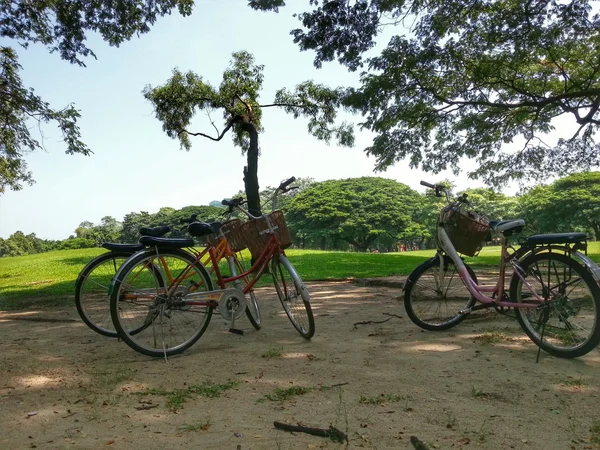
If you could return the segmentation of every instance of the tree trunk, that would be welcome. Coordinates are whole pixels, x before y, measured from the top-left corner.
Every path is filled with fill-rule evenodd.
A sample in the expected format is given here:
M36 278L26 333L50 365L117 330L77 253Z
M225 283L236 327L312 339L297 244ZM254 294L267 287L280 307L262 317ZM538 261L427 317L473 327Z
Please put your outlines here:
M592 222L592 227L594 231L596 241L600 241L600 222Z
M242 125L242 129L248 133L250 138L250 146L247 152L247 165L244 169L244 178L245 190L247 201L248 210L252 215L257 216L261 214L261 209L259 193L258 172L258 156L259 152L258 147L258 134L255 126L251 123L244 122Z

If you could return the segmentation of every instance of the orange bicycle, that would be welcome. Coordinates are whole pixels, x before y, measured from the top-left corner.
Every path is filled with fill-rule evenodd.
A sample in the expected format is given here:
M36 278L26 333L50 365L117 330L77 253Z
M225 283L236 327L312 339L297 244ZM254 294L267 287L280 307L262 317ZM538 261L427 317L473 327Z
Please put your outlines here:
M283 308L294 327L304 338L309 339L316 333L308 290L285 254L285 249L292 243L282 212L277 210L255 217L243 207L244 199L223 200L230 213L238 209L250 219L246 222L218 224L193 223L188 226L188 231L192 236L203 237L214 235L215 231L226 238L227 244L209 245L203 251L194 250L192 239L175 239L144 237L139 241L150 248L136 254L123 264L111 283L111 314L114 326L122 340L135 350L149 356L166 357L183 352L195 343L205 331L215 309L230 322L230 331L240 333L235 327L235 322L246 312L254 326L260 326L260 315L253 289L264 274L270 274ZM233 250L248 246L255 260L249 270L244 270ZM277 195L291 190L288 186L296 179L292 177L281 184L274 192L272 205L276 205ZM218 259L225 257L229 275L224 275ZM210 262L210 272L203 263L204 259ZM217 284L217 290L213 286L213 277Z

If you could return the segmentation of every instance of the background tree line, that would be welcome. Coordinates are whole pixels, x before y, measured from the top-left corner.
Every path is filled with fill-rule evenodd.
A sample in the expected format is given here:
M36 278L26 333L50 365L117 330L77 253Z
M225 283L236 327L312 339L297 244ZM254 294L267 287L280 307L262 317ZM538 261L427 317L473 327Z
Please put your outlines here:
M393 180L376 177L364 177L316 182L310 178L298 179L299 189L281 196L277 208L283 209L296 247L329 250L364 251L375 249L382 251L395 251L403 244L406 248L432 248L435 231L435 218L445 199L436 198L431 191L421 194L407 186ZM466 189L475 210L492 220L523 218L527 221L527 234L573 231L583 231L596 240L600 240L600 172L583 172L560 179L548 185L536 186L517 196L508 196L488 188ZM98 225L84 220L67 240L42 240L33 233L27 235L19 230L6 239L0 239L0 256L14 256L66 249L98 247L104 242L138 242L140 227L167 225L173 227L170 237L180 237L186 235L181 220L195 214L204 221L222 220L224 208L216 206L187 206L180 209L165 207L152 214L145 211L127 213L120 222L110 216L103 217ZM264 211L270 211L274 187L268 187L259 192ZM241 191L232 196L244 196Z

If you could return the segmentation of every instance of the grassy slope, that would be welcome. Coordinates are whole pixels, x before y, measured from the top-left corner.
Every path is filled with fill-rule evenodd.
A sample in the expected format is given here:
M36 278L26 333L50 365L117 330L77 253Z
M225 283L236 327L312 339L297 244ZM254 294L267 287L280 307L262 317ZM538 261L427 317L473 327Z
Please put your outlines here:
M0 258L0 309L24 307L35 303L47 305L64 303L72 301L75 281L79 272L93 257L103 252L103 248L59 251L19 257ZM287 254L305 281L347 278L357 278L399 275L407 275L421 262L434 254L433 250L398 253L384 253L374 254L318 251L314 250L287 250ZM499 247L486 247L477 258L468 258L467 262L474 265L494 265L498 264ZM600 262L600 242L592 242L589 247L589 253L595 261Z

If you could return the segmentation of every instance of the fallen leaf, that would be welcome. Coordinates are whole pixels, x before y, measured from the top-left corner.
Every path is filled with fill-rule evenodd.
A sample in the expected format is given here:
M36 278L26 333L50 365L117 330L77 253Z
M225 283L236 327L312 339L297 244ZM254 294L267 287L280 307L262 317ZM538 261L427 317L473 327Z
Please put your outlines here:
M116 441L114 440L108 440L110 441L106 441L104 445L111 445Z
M36 411L34 412L28 412L27 414L27 418L37 415L39 413Z

